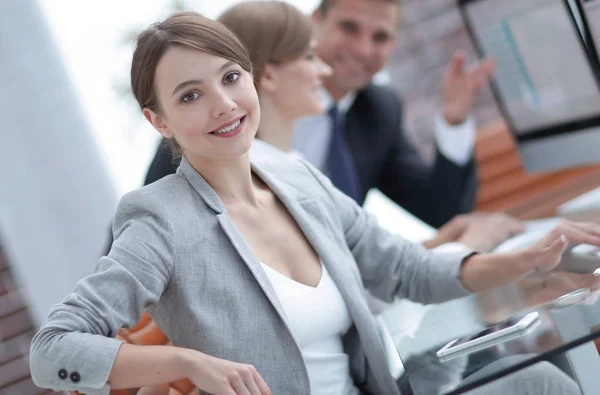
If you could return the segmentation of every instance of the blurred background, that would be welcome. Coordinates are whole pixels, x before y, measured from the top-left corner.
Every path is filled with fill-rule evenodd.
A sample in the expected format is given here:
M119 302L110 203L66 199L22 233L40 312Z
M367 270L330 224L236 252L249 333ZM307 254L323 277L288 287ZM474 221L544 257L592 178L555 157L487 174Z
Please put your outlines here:
M177 10L196 10L210 17L215 17L239 0L159 0L150 2L142 0L108 0L101 2L66 0L40 0L39 5L43 12L66 67L93 133L110 176L114 181L117 195L140 185L160 137L143 118L131 94L129 84L129 69L135 36L143 28ZM430 116L438 104L438 92L443 71L452 53L457 49L466 50L474 61L475 55L454 0L405 0L402 9L402 23L396 52L388 67L389 71L386 76L401 95L407 108L406 129L425 155L431 156L433 123ZM485 122L499 115L488 89L480 98L477 107L478 120ZM305 13L311 13L318 4L319 0L288 0Z
M155 1L133 0L107 0L102 2L67 0L38 0L39 5L49 26L53 39L56 43L83 110L87 123L91 125L93 135L110 178L114 185L117 196L140 185L156 148L160 136L144 118L130 91L129 71L135 38L142 29L178 10L196 10L209 17L215 18L238 0L159 0ZM308 14L318 4L318 0L297 0L289 1Z
M31 335L46 316L49 308L71 290L78 279L92 272L97 259L105 249L112 215L118 199L126 192L140 186L160 137L144 119L129 89L129 69L135 36L140 30L178 10L195 10L214 18L237 0L0 0L0 395L45 393L31 383L27 359ZM426 159L433 159L433 121L431 115L439 105L439 86L444 69L454 51L463 49L473 61L476 56L454 0L405 0L402 9L402 23L394 56L380 77L397 91L405 105L405 131ZM476 105L475 117L482 130L500 117L489 88L485 88ZM288 0L308 14L317 6L318 0ZM501 201L503 196L489 195L488 199Z
M88 122L92 126L93 134L118 194L139 186L160 137L143 118L129 89L129 69L135 36L143 28L177 10L196 10L210 17L215 17L239 0L160 0L151 2L142 0L108 0L101 2L66 0L40 0L39 5L49 25L52 36L48 38L55 40ZM397 50L389 65L391 83L403 97L407 110L406 127L424 155L431 156L432 126L431 114L438 104L437 97L443 70L454 50L464 49L475 59L471 43L464 27L454 0L406 0L401 8L403 21L399 36ZM488 90L480 99L477 109L479 121L493 119L498 113ZM318 0L288 0L306 13L311 13L318 4Z

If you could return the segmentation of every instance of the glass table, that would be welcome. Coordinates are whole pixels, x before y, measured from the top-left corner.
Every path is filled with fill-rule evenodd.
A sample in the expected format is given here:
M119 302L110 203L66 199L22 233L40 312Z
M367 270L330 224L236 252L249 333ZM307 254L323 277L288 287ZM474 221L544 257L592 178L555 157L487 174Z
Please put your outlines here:
M401 361L400 368L395 369L404 395L411 392L416 395L459 394L481 386L542 361L550 361L577 381L584 395L597 394L600 374L600 356L593 340L600 338L600 278L590 273L577 273L566 271L556 271L549 273L533 275L517 283L440 304L425 306L403 300L395 302L377 317L387 329L389 339L395 348ZM472 335L495 324L531 312L537 312L540 320L531 331L517 338L500 342L481 350L446 360L438 357L437 352L454 339Z

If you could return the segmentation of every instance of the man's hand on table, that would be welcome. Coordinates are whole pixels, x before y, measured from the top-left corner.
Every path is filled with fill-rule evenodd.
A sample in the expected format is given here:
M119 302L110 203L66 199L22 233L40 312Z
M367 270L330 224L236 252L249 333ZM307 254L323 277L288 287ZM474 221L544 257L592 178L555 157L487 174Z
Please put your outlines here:
M490 213L479 212L455 216L453 219L440 228L435 238L431 240L427 241L423 244L426 248L434 248L443 244L453 242L457 242L479 252L489 252L506 240L522 232L525 228L524 222L503 213Z

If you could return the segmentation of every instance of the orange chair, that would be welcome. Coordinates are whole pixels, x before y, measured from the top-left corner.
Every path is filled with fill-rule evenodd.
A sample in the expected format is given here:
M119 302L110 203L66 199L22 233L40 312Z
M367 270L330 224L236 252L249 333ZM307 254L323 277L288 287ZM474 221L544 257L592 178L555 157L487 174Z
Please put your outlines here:
M170 341L146 312L144 312L142 318L135 326L130 329L121 329L118 335L128 343L139 345L171 345ZM189 395L196 394L197 390L193 384L188 379L185 379L165 385L132 390L127 390L128 392L119 393L120 390L111 391L111 395L133 395L137 394L144 395Z
M140 321L133 327L129 329L121 329L118 334L117 338L125 341L126 343L140 345L171 345L170 341L146 312L144 312ZM188 379L183 379L172 383L151 387L147 387L132 389L111 390L110 395L194 395L198 393L197 388ZM86 395L76 392L72 392L71 395Z

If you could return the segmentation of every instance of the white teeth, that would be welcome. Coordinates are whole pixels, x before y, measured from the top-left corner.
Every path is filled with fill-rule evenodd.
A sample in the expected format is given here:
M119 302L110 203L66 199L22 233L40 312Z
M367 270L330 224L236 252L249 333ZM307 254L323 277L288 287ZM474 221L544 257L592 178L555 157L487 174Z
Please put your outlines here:
M229 132L233 130L239 126L241 122L241 119L229 126L221 129L215 132L215 133L220 134Z

